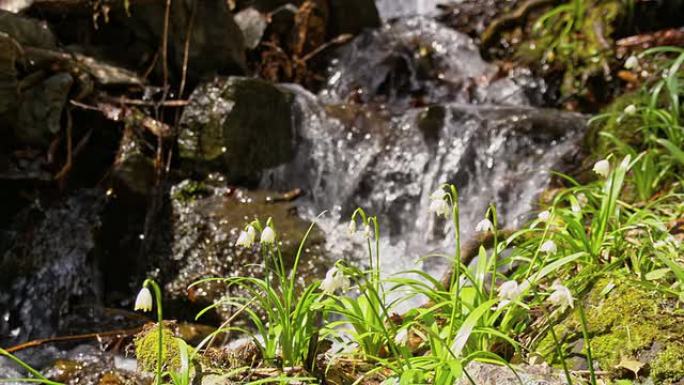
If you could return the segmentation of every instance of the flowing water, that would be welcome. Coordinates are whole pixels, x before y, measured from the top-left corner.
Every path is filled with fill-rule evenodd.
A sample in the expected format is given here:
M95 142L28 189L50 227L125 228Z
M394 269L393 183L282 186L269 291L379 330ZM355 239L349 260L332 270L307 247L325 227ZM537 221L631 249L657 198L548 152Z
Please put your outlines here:
M305 206L311 219L327 212L318 222L325 231L332 257L364 259L362 241L347 234L347 221L357 206L378 217L381 224L382 265L386 275L419 267L436 276L443 274L444 265L418 262L420 256L433 252L453 252L454 236L449 223L429 212L430 194L446 182L456 184L460 194L462 236L465 241L474 235L475 224L483 218L489 205L494 203L499 213L501 227L515 228L524 222L535 208L535 198L548 184L551 171L561 166L562 159L574 151L584 128L584 119L578 115L533 107L535 99L527 96L541 93L544 85L523 73L498 78L494 66L483 61L470 39L427 18L417 17L400 20L379 31L367 33L345 48L332 67L328 86L317 96L295 86L300 113L298 152L295 160L266 174L261 184L269 189L284 190L300 188L308 192Z

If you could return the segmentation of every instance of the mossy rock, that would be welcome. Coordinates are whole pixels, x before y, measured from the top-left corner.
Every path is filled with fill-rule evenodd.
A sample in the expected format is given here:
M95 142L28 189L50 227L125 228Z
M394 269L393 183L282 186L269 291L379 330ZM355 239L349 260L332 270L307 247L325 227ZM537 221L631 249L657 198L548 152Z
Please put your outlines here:
M216 79L197 88L190 97L190 103L184 111L181 121L181 130L178 141L181 159L195 171L215 171L225 173L232 182L255 181L262 170L277 166L290 160L294 155L294 126L293 94L263 80L237 77Z
M138 365L138 370L145 372L155 372L157 367L158 355L158 324L146 325L140 333L134 338L135 354ZM163 337L162 350L162 371L179 371L181 365L180 356L179 340L175 335L171 327L173 324L170 325L164 324L162 332Z
M602 370L608 371L613 377L618 378L627 374L623 363L629 361L642 363L643 367L639 372L640 376L649 373L656 384L672 384L684 379L684 314L676 310L676 300L665 297L662 293L642 287L639 283L618 276L611 278L603 278L598 280L582 302L585 309L593 357ZM553 328L559 339L565 343L565 357L586 356L586 345L582 339L582 331L577 312L573 314ZM537 352L553 363L558 364L552 335L548 333L537 346Z

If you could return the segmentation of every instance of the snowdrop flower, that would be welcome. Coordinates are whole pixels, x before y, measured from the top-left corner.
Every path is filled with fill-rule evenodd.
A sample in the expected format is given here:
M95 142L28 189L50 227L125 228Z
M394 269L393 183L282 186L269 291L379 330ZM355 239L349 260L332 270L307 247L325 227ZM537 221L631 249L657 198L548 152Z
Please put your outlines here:
M446 199L447 194L443 189L439 189L431 194L430 198L431 202L429 207L429 211L438 215L447 218L451 210L448 203Z
M639 61L637 57L633 55L630 55L625 62L624 67L625 69L630 70L636 69L639 65Z
M554 305L560 308L561 312L565 311L568 307L573 308L574 306L574 299L570 291L567 287L556 281L550 288L554 290L547 300Z
M551 215L551 213L547 210L540 212L537 217L541 221L546 222L550 219Z
M349 236L353 236L356 232L357 230L357 226L356 221L352 219L349 223L347 229Z
M637 107L633 104L631 104L624 108L624 114L629 115L634 115L637 111Z
M408 330L406 329L401 329L396 335L394 339L395 344L400 345L406 345L408 342Z
M549 240L545 242L540 246L540 251L551 254L553 254L557 252L557 246L553 240Z
M610 164L608 160L604 159L595 163L594 168L593 166L593 171L597 174L604 177L608 177L608 175L610 171Z
M235 246L251 247L254 242L256 238L256 231L253 226L249 225L245 231L241 231L236 242Z
M493 226L492 222L488 219L483 219L483 220L479 222L476 226L475 230L478 232L488 232L493 230Z
M144 286L139 292L136 298L134 306L134 311L140 310L144 312L152 311L152 304L153 300L152 295L149 289Z
M260 242L262 244L272 244L274 243L276 238L276 234L274 230L269 226L266 226L262 232Z
M371 228L370 224L365 224L362 233L362 237L365 239L371 239L373 234Z
M582 208L578 200L576 201L572 200L574 201L571 201L571 209L573 213L580 213L582 209Z
M345 291L349 289L350 285L349 279L334 265L326 274L325 279L321 282L320 287L324 293L328 294L332 294L338 289Z
M500 285L499 290L499 295L498 293L499 298L506 300L512 300L517 298L520 293L520 285L518 285L517 281L513 280L509 280Z

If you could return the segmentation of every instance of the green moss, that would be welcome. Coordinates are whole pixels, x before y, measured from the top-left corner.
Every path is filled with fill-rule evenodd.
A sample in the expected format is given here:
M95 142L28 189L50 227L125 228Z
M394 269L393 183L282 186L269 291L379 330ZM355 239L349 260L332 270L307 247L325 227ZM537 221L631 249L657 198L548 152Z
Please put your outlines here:
M611 37L615 26L623 16L624 8L619 0L600 1L596 0L586 0L581 2L583 8L578 11L569 3L563 3L535 21L543 20L543 25L537 25L533 28L529 39L519 46L517 54L521 60L531 63L546 63L548 70L562 73L561 93L565 96L583 95L586 91L590 79L597 76L606 77L610 75L605 73L613 57L613 41Z
M155 372L157 363L158 353L158 326L147 327L134 339L135 352L139 370L149 372ZM179 349L177 339L170 328L164 326L163 331L163 346L162 353L163 363L162 367L164 371L169 370L177 371L180 367L180 362Z
M205 197L211 194L211 190L205 183L197 181L191 180L186 180L175 186L172 192L172 199L184 204L192 202L199 198Z
M681 378L684 367L684 350L678 341L684 341L684 317L671 311L671 302L660 293L646 289L622 277L617 276L613 278L602 278L597 281L582 302L586 313L588 332L591 337L591 346L594 359L599 363L601 369L616 374L620 373L618 366L623 358L641 357L644 353L657 354L652 363L652 375L663 383L672 380ZM572 346L581 339L581 328L577 312L573 312L562 323L554 326L554 330L559 339ZM550 362L558 365L553 337L548 333L537 346L536 351ZM586 354L586 344L581 351ZM608 291L608 285L615 286ZM571 352L566 351L566 357Z
M684 345L681 343L672 343L665 348L665 350L658 354L651 364L651 374L656 383L665 384L684 378Z

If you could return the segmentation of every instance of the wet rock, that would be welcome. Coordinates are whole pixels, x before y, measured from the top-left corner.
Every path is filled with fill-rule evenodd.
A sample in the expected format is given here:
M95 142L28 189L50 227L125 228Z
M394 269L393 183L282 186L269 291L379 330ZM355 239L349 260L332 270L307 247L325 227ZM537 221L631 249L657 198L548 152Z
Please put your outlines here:
M155 184L155 180L156 172L153 158L143 150L146 149L143 136L132 128L126 128L120 144L118 153L112 169L110 175L112 186L119 196L143 199L149 196Z
M0 336L0 340L23 340L50 336L60 324L61 319L75 304L87 298L93 303L99 291L96 268L96 241L100 224L99 216L104 207L104 194L98 191L80 191L45 211L37 205L24 213L22 219L17 221L16 235L9 249L4 252L0 261L0 306L5 312L0 320L0 330L12 330L11 336Z
M56 39L53 33L48 27L46 23L9 12L0 10L0 31L14 38L20 44L40 48L56 48Z
M478 49L469 37L445 27L430 19L419 17L415 17L386 26L379 30L366 32L339 51L339 59L333 69L323 96L330 99L342 100L354 97L363 101L377 101L391 104L399 108L420 104L436 103L440 101L459 101L466 102L475 98L469 93L481 84L486 85L496 75L496 67L485 62L480 56Z
M330 15L328 32L330 38L343 34L357 34L361 32L365 29L380 28L381 22L378 11L374 0L328 0L328 4L330 11Z
M32 145L48 145L52 137L60 131L62 114L70 90L74 80L69 73L61 73L52 76L23 93L20 101L17 120L14 131L15 137L20 143Z
M280 194L263 191L249 191L227 187L220 176L214 176L203 182L185 180L171 189L171 216L168 220L171 227L166 237L172 245L171 254L158 256L162 279L165 284L164 293L171 298L165 309L174 309L186 318L194 317L197 311L231 293L222 283L207 283L188 290L189 285L203 278L239 276L263 276L264 270L262 255L257 244L252 248L234 247L238 235L248 222L258 218L263 224L271 216L281 242L280 246L286 262L290 267L300 241L310 224L299 217L295 203L285 200ZM322 276L326 265L321 256L324 239L320 231L314 231L310 237L301 260L300 277ZM224 320L229 315L227 309L218 308L218 316Z
M151 375L134 371L123 358L99 351L95 346L83 345L68 351L58 353L50 364L43 371L44 375L52 380L69 385L147 385L153 380Z
M591 346L594 362L598 364L598 369L608 371L613 378L633 378L636 370L640 376L650 376L653 382L659 384L677 384L684 376L684 348L682 344L684 337L684 316L677 311L677 299L665 297L661 293L620 277L608 278L599 279L582 302L586 312L588 332L591 337ZM566 357L573 357L569 362L576 368L586 368L586 342L582 340L582 331L577 313L573 312L561 323L553 328L559 339L567 343ZM553 337L549 334L542 339L536 351L551 362L557 363Z
M193 93L181 119L181 131L179 137L180 156L183 161L204 170L221 171L226 173L231 181L248 181L258 177L263 169L277 166L291 159L293 155L293 134L294 114L291 94L265 81L254 79L232 77L228 78L218 78L197 88Z

